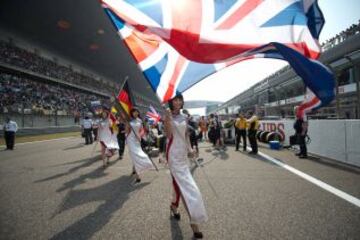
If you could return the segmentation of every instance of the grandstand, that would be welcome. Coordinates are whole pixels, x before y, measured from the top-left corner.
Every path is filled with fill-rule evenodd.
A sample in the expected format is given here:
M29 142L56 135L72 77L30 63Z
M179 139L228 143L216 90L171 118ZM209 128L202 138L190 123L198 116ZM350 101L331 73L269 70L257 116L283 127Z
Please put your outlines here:
M331 104L318 110L311 112L308 116L312 118L335 118L360 119L360 89L359 85L360 77L360 23L354 24L344 31L322 44L323 50L320 61L326 65L334 72L336 79L336 98ZM297 75L290 66L286 66L255 85L224 103L216 108L207 109L207 114L216 112L220 114L234 114L240 111L246 112L250 110L255 111L260 117L273 116L290 118L294 117L293 108L304 100L305 87L302 80Z
M17 121L20 127L39 127L60 126L78 124L80 118L89 112L91 101L99 101L103 104L108 105L112 95L117 93L124 80L128 78L132 88L135 104L139 107L141 112L146 112L150 104L159 109L160 105L158 101L122 43L118 41L118 37L113 31L111 24L96 1L90 3L83 9L81 4L77 5L71 1L31 3L22 1L22 8L18 8L16 1L8 1L3 3L0 13L0 123L4 121L5 115L10 116ZM36 28L24 28L24 21ZM78 15L77 9L82 9L82 15ZM42 9L49 9L43 13ZM95 16L89 20L88 16ZM49 19L45 23L43 19Z

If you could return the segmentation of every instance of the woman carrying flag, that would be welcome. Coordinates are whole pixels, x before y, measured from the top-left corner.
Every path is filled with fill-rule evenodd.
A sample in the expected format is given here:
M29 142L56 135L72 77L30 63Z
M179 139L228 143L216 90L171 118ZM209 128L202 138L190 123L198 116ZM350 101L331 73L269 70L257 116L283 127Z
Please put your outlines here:
M182 95L178 95L169 101L169 105L170 111L165 114L164 125L166 134L168 138L167 151L167 159L172 177L172 180L174 192L174 197L171 203L170 208L172 215L176 220L180 220L180 214L178 211L180 196L182 199L190 219L190 224L194 234L194 239L202 239L203 235L199 230L199 224L205 222L207 219L207 215L201 193L194 180L189 168L187 157L188 153L193 154L194 153L190 146L188 133L187 130L187 117L179 112L183 107L184 101Z
M111 121L109 118L109 114L107 111L103 111L101 117L102 117L99 123L98 132L98 140L100 141L101 149L101 153L104 167L109 164L109 160L111 156L113 156L114 153L116 149L119 149L117 140L116 135L113 130ZM105 159L106 156L106 161Z
M136 183L142 182L139 175L146 170L150 169L154 169L153 165L147 154L142 150L141 143L141 136L144 129L143 128L142 120L140 118L140 113L138 109L133 107L130 111L130 115L131 119L130 120L126 127L127 138L126 139L129 151L130 157L133 163L133 173L136 177Z

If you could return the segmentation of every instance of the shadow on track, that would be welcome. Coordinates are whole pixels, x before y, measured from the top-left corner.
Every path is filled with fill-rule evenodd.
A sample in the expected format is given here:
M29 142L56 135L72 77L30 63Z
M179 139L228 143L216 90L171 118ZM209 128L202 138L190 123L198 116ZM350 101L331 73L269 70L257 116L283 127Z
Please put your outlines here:
M69 240L73 239L80 240L90 239L93 235L104 227L110 220L114 212L121 208L125 202L129 199L131 193L141 189L151 183L142 183L134 186L130 185L131 177L129 176L123 176L119 178L97 187L91 189L73 190L64 198L64 200L59 209L58 214L62 213L64 211L70 210L84 204L87 204L93 202L105 202L99 206L92 212L86 216L80 219L49 239L56 240Z
M358 168L355 166L347 165L343 163L332 160L323 159L315 156L308 156L308 158L306 159L299 159L299 161L302 160L306 160L326 166L340 170L341 170L357 174L360 174L360 168Z
M222 160L227 160L229 159L229 155L225 152L228 150L224 149L226 150L216 150L212 152L212 155Z
M86 145L84 143L80 143L74 146L69 147L62 149L63 151L72 150L84 147Z
M85 183L88 179L95 179L106 176L108 174L105 174L104 169L102 166L93 171L79 176L69 181L64 183L63 186L56 190L56 192L61 192L68 189L72 189L78 185Z
M71 189L77 186L78 185L85 183L88 179L95 179L106 176L107 175L104 171L105 169L101 166L93 171L79 176L63 184L63 186L57 190L57 192L61 192L68 189ZM116 163L119 159L114 160L116 161L111 161L109 165L106 167L108 167Z
M97 161L101 160L101 155L97 155L97 156L92 157L81 160L79 161L83 162L83 163L70 169L66 172L57 174L43 179L37 180L36 179L35 183L43 182L56 179L61 177L69 175L83 168L91 166L91 165Z
M171 239L174 240L180 240L184 239L181 229L179 225L179 221L174 219L170 216L170 220L171 226L170 224L171 235Z
M79 163L88 161L90 159L88 158L84 159L82 159L74 161L63 163L51 165L50 164L49 168L52 167L62 166L71 165ZM101 152L99 149L98 151L94 151L97 152L100 157ZM98 155L91 157L89 158L93 158L97 156Z

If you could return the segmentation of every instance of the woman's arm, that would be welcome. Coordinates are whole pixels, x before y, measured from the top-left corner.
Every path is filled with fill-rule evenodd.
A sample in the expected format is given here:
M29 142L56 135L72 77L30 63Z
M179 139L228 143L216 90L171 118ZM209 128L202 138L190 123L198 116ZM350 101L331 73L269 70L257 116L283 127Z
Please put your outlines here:
M164 129L166 137L169 138L172 136L172 128L171 121L172 123L172 118L170 110L169 110L165 112L164 125Z
M192 150L190 140L190 132L188 128L187 129L185 133L185 141L187 148L187 149L190 153Z
M131 130L131 127L129 122L124 122L125 126L125 131L126 135L130 134Z

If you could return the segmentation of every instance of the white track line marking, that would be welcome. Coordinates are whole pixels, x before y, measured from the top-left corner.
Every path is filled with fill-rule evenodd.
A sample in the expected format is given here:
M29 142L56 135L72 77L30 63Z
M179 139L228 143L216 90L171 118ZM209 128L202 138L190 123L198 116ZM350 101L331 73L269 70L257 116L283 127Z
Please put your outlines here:
M65 138L61 138L51 139L38 141L34 141L21 143L15 143L15 147L19 145L25 145L27 144L38 143L52 141L61 140L74 138L78 138L76 137L67 137ZM0 147L5 147L5 145L0 145Z
M279 161L272 157L268 155L261 152L258 152L258 156L259 155L263 157L277 165L287 170L312 183L329 192L353 204L358 207L360 207L360 199L359 199L344 192L321 181L311 176L292 167Z

